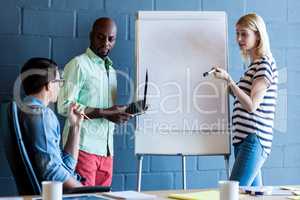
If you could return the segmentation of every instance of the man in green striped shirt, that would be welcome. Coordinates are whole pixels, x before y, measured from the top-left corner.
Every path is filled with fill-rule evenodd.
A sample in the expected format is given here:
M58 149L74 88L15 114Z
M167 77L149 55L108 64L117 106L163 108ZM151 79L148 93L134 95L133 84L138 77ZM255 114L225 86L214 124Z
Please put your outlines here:
M66 116L71 103L75 102L80 105L82 109L89 119L83 120L80 136L80 149L76 171L87 180L82 183L87 186L97 185L110 186L112 180L113 158L113 141L114 123L120 123L125 122L132 116L125 112L125 106L121 106L115 105L117 90L117 83L116 72L112 66L112 62L108 56L109 52L115 45L117 30L115 22L109 18L99 18L94 22L90 36L90 46L85 53L74 58L64 67L64 73L65 85L60 91L58 99L58 112ZM63 134L64 141L66 141L69 128L69 124L66 119Z

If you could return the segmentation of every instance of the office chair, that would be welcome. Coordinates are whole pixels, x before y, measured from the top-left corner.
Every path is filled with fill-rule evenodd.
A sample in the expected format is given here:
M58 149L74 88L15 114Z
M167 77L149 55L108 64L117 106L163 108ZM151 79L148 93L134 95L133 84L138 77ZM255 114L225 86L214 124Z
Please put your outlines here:
M2 133L5 152L8 162L16 182L17 188L19 195L41 195L41 185L36 175L33 167L31 163L24 144L19 123L18 110L16 103L14 102L8 102L0 104L0 129ZM89 193L102 192L106 192L110 191L110 187L96 186L90 187L80 187L64 190L64 194Z
M16 103L9 102L1 104L1 128L3 140L4 147L7 160L14 177L19 195L24 195L28 194L33 195L37 195L41 193L41 188L34 172L25 148L20 131L20 128L18 122Z

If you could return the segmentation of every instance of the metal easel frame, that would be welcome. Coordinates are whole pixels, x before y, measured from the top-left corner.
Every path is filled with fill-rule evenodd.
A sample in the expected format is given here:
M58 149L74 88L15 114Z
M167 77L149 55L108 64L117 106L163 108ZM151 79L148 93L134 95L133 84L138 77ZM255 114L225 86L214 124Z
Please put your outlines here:
M150 154L137 154L138 164L137 182L137 189L136 189L139 193L141 190L142 172L143 159L145 155L152 155ZM182 155L181 153L182 163L182 189L185 190L187 189L186 166L186 159L187 155ZM229 163L230 154L226 154L224 155L225 167L227 179L229 179L230 172ZM156 153L155 155L157 156ZM191 156L190 154L189 156Z

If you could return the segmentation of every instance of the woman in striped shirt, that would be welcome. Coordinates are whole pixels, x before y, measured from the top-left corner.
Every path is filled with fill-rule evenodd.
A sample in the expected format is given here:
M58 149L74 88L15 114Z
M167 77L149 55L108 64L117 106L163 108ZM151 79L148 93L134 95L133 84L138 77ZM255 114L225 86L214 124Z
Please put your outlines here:
M252 13L241 17L236 24L236 39L241 51L244 61L250 63L246 71L236 84L227 72L219 68L215 68L214 76L219 79L227 80L230 93L235 97L232 120L233 126L233 141L235 158L235 162L231 173L230 180L234 180L239 181L241 186L262 186L262 180L261 169L268 155L270 154L273 136L273 125L277 93L277 82L278 76L275 62L272 56L270 49L269 40L265 24L262 18L256 14Z

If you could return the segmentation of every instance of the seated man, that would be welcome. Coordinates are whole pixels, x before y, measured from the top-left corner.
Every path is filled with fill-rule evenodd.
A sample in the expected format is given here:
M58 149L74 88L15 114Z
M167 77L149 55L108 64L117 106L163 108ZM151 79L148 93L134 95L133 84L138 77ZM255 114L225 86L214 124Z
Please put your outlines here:
M60 144L61 139L60 126L59 122L54 112L48 107L49 103L53 103L56 102L60 84L63 83L59 76L57 64L52 60L45 58L32 58L25 63L21 70L22 85L26 95L21 106L20 123L26 148L35 171L40 182L46 180L51 181L58 181L63 182L64 189L83 186L78 180L79 176L74 172L78 156L79 137L80 126L82 119L81 113L77 112L76 105L72 104L68 115L68 119L71 126L67 143L62 151Z

